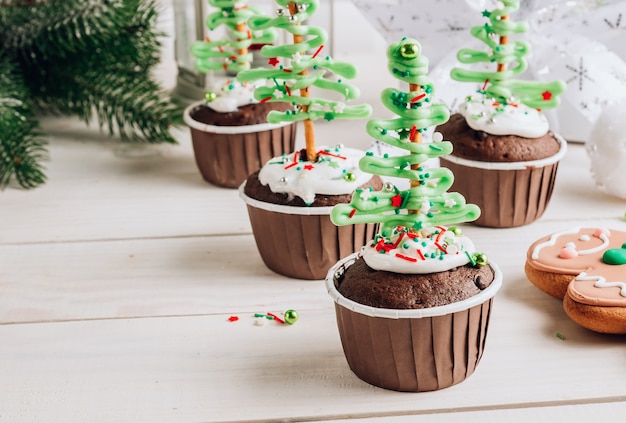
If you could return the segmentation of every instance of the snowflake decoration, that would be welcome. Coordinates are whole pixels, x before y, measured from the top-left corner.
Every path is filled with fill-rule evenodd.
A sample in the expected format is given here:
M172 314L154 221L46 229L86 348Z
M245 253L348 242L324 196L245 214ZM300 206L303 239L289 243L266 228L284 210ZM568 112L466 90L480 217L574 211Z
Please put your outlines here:
M583 58L581 57L579 62L579 66L577 68L573 66L567 65L566 64L566 68L574 73L574 76L571 77L565 82L569 83L578 80L579 91L583 91L583 87L584 79L595 83L594 79L589 76L589 70L585 67L583 62Z

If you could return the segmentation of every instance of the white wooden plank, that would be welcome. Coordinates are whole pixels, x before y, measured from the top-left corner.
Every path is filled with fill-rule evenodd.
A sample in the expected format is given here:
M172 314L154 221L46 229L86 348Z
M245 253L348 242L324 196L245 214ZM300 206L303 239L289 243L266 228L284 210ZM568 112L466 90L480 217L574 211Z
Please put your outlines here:
M626 363L622 358L624 338L595 335L571 326L559 328L569 335L564 342L557 338L547 328L525 324L535 311L532 305L526 304L528 312L510 320L494 317L485 354L475 374L460 384L442 391L416 394L392 392L373 387L357 379L348 368L339 343L333 313L326 310L303 310L298 322L290 327L269 321L264 327L255 326L251 316L242 316L238 322L227 322L228 315L88 321L0 326L0 374L4 383L0 384L0 416L7 421L253 421L300 421L410 414L436 414L527 407L531 404L563 404L626 399Z
M530 421L538 423L550 423L557 421L583 422L588 421L621 421L626 411L626 402L609 402L590 404L573 404L565 406L545 406L540 404L527 408L519 408L460 412L436 414L414 414L402 416L380 416L365 418L352 418L337 420L323 420L328 423L348 422L353 423L438 423L460 422L469 423L526 423Z
M252 235L166 238L117 241L0 245L0 323L153 316L206 314L258 310L264 306L280 310L291 308L322 308L331 306L321 281L300 281L280 276L267 269L261 260ZM463 229L473 240L479 250L484 252L503 270L505 287L499 297L509 303L500 311L507 320L520 307L521 295L532 295L532 302L551 303L526 280L523 269L526 251L529 245L539 237L557 230L570 228L572 222L550 222L542 221L527 227L497 230L467 226ZM607 225L626 231L626 222L614 222L610 220L577 221L577 224ZM510 294L512 289L521 289Z
M321 281L299 281L277 275L266 268L261 260L251 235L226 237L208 237L73 243L0 246L0 323L152 316L208 314L219 312L262 311L269 308L275 311L300 305L310 307L331 306Z

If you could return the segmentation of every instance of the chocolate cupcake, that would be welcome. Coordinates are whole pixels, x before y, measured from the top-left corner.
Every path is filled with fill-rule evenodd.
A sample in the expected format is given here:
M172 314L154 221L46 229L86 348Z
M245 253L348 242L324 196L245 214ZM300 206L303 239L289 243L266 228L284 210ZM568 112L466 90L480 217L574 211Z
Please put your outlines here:
M192 142L197 165L203 178L209 183L226 188L236 188L253 172L259 170L264 163L273 157L293 150L295 139L295 126L287 122L268 124L267 114L273 110L285 111L286 105L263 104L252 97L259 81L249 81L243 84L233 79L242 71L250 69L255 46L271 44L277 40L276 33L272 28L259 28L252 32L247 23L252 17L266 19L260 9L248 5L246 0L235 2L210 2L215 9L204 19L209 32L204 40L193 42L190 53L196 58L195 65L200 72L207 73L218 71L234 76L232 80L215 80L206 95L206 101L192 104L185 110L184 119L191 129ZM217 29L223 29L224 33L212 39Z
M454 144L454 154L441 160L443 165L450 168L457 177L453 187L482 209L482 215L475 223L482 226L507 228L528 224L541 217L551 198L559 161L566 153L566 141L552 132L542 111L559 105L559 95L566 89L563 81L532 81L513 78L527 69L526 55L531 47L524 41L511 38L525 32L529 29L526 22L515 21L508 16L519 9L519 0L502 1L499 8L481 12L488 22L483 25L471 28L471 35L486 44L487 51L465 48L458 51L457 58L459 62L471 65L482 62L496 65L494 70L455 68L451 71L452 79L463 82L470 82L482 85L475 95L469 97L459 106L458 115L436 129Z
M289 108L288 104L262 103L256 102L253 98L254 85L243 84L232 80L226 80L218 90L219 94L208 94L209 101L203 101L192 104L185 110L184 119L191 130L192 141L196 163L203 178L209 183L226 188L237 188L252 173L259 170L263 164L273 157L292 151L295 145L296 125L288 123L274 124L267 123L267 114L273 110L283 111Z
M250 175L240 189L240 195L246 203L255 240L262 259L269 269L282 275L299 279L323 279L329 270L340 258L359 250L375 234L376 224L364 224L340 228L330 221L330 212L333 205L349 202L352 192L359 187L366 189L381 189L382 179L362 172L358 169L358 161L365 153L359 150L338 146L331 148L322 148L318 154L319 160L314 163L306 161L304 150L271 159L260 171Z
M343 255L357 251L373 232L376 225L364 224L352 229L334 227L329 218L331 206L339 201L347 201L347 196L360 186L381 186L381 181L359 171L358 162L365 152L344 147L328 140L318 148L314 128L315 121L323 119L330 123L339 119L365 119L372 113L368 104L353 105L332 99L313 97L310 91L314 87L322 92L331 91L348 101L358 97L359 89L348 82L356 76L357 68L349 63L335 61L331 56L321 53L327 40L326 32L321 28L306 24L317 9L314 3L289 2L288 8L278 8L276 19L252 18L247 22L253 30L276 27L292 35L293 43L277 46L264 46L260 51L275 68L269 69L251 69L238 74L237 79L243 83L264 79L268 82L254 91L255 99L263 103L286 103L292 107L284 112L273 111L268 114L268 123L303 122L305 149L291 152L272 159L239 190L247 205L254 236L261 256L268 267L279 274L299 279L323 279L328 269ZM329 78L331 73L338 77Z
M386 389L415 392L439 390L461 382L474 372L483 355L494 296L502 284L502 276L497 266L488 262L486 254L475 251L474 243L456 226L446 225L475 220L481 213L475 204L467 204L461 193L447 192L454 180L454 174L447 168L424 168L424 161L449 156L453 146L438 133L433 133L432 142L425 142L420 134L431 126L444 124L450 115L445 105L432 102L434 87L427 75L428 61L421 53L421 47L416 40L405 38L389 47L387 53L391 74L410 85L407 93L388 87L381 95L382 103L397 117L390 119L371 119L367 125L368 134L379 141L408 151L403 155L378 157L371 153L360 160L359 168L370 173L409 180L409 189L402 189L387 181L382 190L357 189L349 204L335 205L331 214L332 221L339 226L377 222L381 225L375 236L357 253L340 260L328 273L325 284L333 300L341 342L349 367L361 380Z
M494 101L478 96L470 98L460 107L459 112L451 116L450 120L436 129L454 145L453 154L441 159L441 164L453 171L456 177L452 187L481 208L481 215L474 223L481 226L503 228L520 226L531 223L541 217L550 201L556 177L559 162L568 150L564 139L549 130L547 121L541 113L522 104L493 106ZM507 124L516 119L518 128Z

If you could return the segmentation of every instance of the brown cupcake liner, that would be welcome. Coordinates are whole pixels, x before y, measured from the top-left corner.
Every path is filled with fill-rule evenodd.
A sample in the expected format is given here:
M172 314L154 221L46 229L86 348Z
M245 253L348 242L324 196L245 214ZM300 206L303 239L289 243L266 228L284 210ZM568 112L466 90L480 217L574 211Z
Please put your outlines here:
M262 260L269 269L277 273L291 278L312 280L324 278L331 267L340 259L357 251L375 236L377 228L376 224L363 224L343 226L335 226L330 219L330 211L333 207L296 207L276 205L255 200L245 195L243 191L243 183L239 194L246 203L255 241Z
M258 170L268 161L273 158L294 151L296 132L296 125L292 123L286 123L281 125L265 124L240 126L236 127L228 126L224 127L204 124L193 120L189 113L198 103L194 103L186 109L184 117L186 123L190 126L192 141L196 163L203 178L209 183L226 188L237 188L251 174Z
M380 309L359 304L345 298L337 290L337 278L343 273L344 269L355 261L357 256L353 255L341 261L328 272L326 283L329 293L334 300L337 324L344 353L350 369L363 381L382 388L399 391L416 392L439 390L462 382L474 372L483 355L494 296L502 285L502 274L497 266L490 264L496 274L493 283L481 293L467 300L440 307L415 310L402 310Z
M546 159L521 163L497 163L468 160L450 156L440 158L441 166L448 168L453 172L455 179L450 191L459 192L464 196L467 202L478 205L481 210L481 215L474 223L480 226L499 228L515 227L530 224L542 216L551 198L556 178L559 160L563 157L566 151L566 142L558 136L562 149L555 155Z

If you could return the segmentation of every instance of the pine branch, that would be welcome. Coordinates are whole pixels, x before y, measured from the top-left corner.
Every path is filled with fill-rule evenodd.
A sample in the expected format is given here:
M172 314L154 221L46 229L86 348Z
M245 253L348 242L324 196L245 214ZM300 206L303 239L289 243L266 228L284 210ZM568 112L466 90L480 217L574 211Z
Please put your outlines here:
M67 115L76 114L88 124L95 115L101 129L106 125L111 135L118 133L123 140L141 140L151 142L177 142L169 132L170 126L182 123L182 108L163 95L151 72L160 59L160 33L156 31L157 9L155 0L0 0L0 187L6 186L14 176L22 187L31 188L46 181L40 162L47 158L45 145L33 116L35 111L53 112Z
M154 0L115 0L111 1L51 0L47 5L30 8L31 18L6 39L4 45L15 50L31 90L33 103L39 110L69 115L76 114L87 123L96 115L100 127L107 126L111 135L118 133L123 140L177 143L168 131L171 126L182 123L182 108L158 93L161 89L152 77L151 71L160 58L159 34L156 30L156 6Z
M33 188L45 182L46 179L41 162L47 159L46 144L37 130L37 123L33 118L33 114L26 100L29 95L23 80L19 77L16 64L12 62L5 56L0 53L0 188L5 188L10 182L14 176L23 188Z

